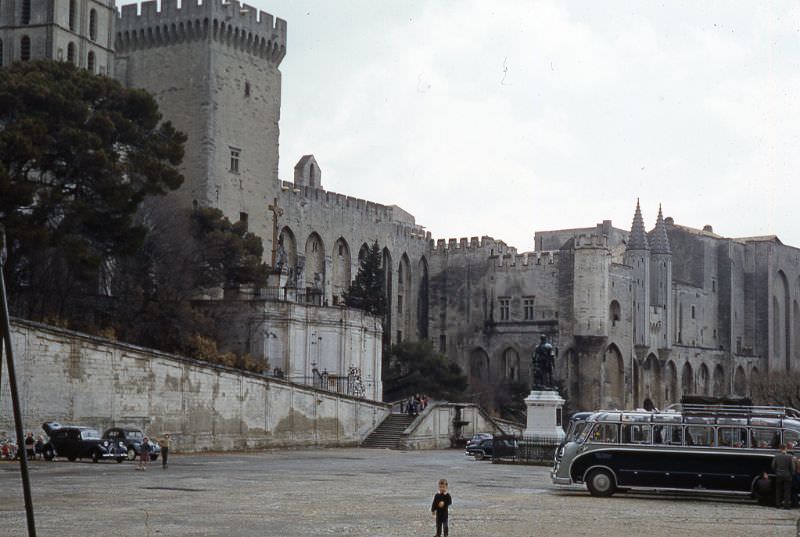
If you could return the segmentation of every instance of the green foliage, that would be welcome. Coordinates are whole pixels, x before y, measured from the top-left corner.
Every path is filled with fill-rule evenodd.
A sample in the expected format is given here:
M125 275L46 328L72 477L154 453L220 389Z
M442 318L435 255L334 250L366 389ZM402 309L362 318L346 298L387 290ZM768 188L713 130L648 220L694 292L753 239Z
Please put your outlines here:
M364 310L378 316L382 316L386 313L387 305L385 290L384 271L382 265L382 253L376 240L359 262L359 268L355 279L346 293L344 299L347 306Z
M134 223L134 215L146 196L163 194L179 187L184 179L177 170L183 156L184 135L175 130L169 122L162 122L154 99L144 91L127 89L111 78L95 76L66 62L25 62L0 70L0 219L9 238L6 274L15 313L34 319L80 316L86 305L79 298L95 294L101 269L108 259L133 254L143 246L145 228Z
M383 371L384 395L385 400L395 400L416 394L425 394L433 398L456 401L461 397L467 387L467 379L458 364L449 362L445 356L435 351L430 341L406 341L392 347L385 357Z
M194 287L233 286L250 283L265 287L269 270L267 265L261 262L263 247L261 239L247 230L245 222L231 223L220 210L213 208L202 208L191 212L191 233L197 244L197 258L194 263L195 280Z

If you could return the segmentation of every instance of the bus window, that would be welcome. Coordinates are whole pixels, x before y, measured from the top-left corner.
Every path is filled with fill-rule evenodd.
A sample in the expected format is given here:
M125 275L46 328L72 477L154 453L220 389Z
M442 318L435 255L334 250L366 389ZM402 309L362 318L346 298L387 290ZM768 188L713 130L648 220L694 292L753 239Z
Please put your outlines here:
M800 446L797 444L800 443L800 431L788 429L783 430L783 442L787 445L787 449L800 449Z
M682 445L683 441L683 427L676 425L656 425L654 427L653 444L672 445Z
M588 441L594 443L618 443L618 432L619 426L615 423L597 423L592 431Z
M781 441L780 434L780 430L768 428L751 428L751 445L753 448L764 449L777 449L779 446Z
M714 427L696 426L686 426L686 445L709 447L714 446Z
M643 444L651 444L651 429L650 425L628 424L623 424L622 429L622 443Z
M580 436L587 424L584 420L579 422L575 422L571 425L569 433L566 436L566 442L573 442L577 440Z
M718 437L717 439L719 447L734 447L736 448L747 447L747 431L745 428L735 427L720 427L718 430Z

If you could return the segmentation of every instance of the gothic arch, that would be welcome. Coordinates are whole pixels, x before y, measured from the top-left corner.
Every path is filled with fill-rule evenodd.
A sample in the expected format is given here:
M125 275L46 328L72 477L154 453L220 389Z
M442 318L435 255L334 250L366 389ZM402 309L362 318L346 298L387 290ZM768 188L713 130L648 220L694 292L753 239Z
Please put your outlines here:
M519 354L512 346L505 349L502 355L503 377L510 381L520 381L520 359Z
M319 234L312 232L306 241L305 250L304 283L305 288L314 290L312 292L324 293L325 285L325 250L323 241Z
M295 287L298 274L296 273L297 267L297 245L294 233L287 225L281 231L279 235L279 242L276 259L276 264L280 264L282 270L288 273L289 277L286 284L287 287Z
M710 395L710 377L708 368L704 362L700 367L698 375L698 392L702 395Z
M409 336L411 327L410 318L412 292L410 262L407 254L404 252L401 256L397 269L396 309L397 317L397 321L398 341Z
M642 368L642 389L642 397L651 399L657 407L660 403L661 387L661 374L659 362L655 354L650 354L646 359Z
M665 381L663 404L665 405L679 401L677 369L675 363L671 360L667 362L665 370Z
M682 368L681 377L681 383L682 395L694 394L695 390L693 370L691 364L687 361Z
M370 248L368 244L367 243L363 243L360 248L359 250L358 257L359 267L362 260L365 259L368 254L370 250Z
M393 317L393 308L394 303L393 299L393 277L394 273L391 253L387 246L382 249L382 265L384 273L384 286L386 301L386 309L384 327L384 336L388 342L398 342L392 330L394 326Z
M418 264L418 273L419 275L417 297L417 328L418 338L423 340L428 338L429 296L429 280L427 260L423 255Z
M776 275L773 285L773 298L772 302L773 306L772 317L773 330L772 347L772 356L777 366L786 370L790 370L791 347L790 300L788 280L784 272L780 269Z
M738 396L745 396L747 391L747 385L744 368L741 365L736 368L734 375L734 394Z
M483 348L479 347L472 350L470 354L469 375L469 383L473 392L478 391L490 381L490 367L489 356Z
M714 367L713 378L713 395L718 397L721 396L726 395L727 391L725 384L725 378L724 371L722 365L718 364Z
M334 245L332 253L332 276L331 280L332 288L332 300L333 304L342 304L344 295L349 288L351 280L351 258L349 245L343 237L340 237Z
M619 302L616 300L612 300L609 307L609 321L612 327L621 321L621 308Z
M601 372L600 399L601 408L624 408L624 364L621 353L616 345L612 344L607 347L603 355Z
M793 303L792 313L793 327L791 334L792 348L792 356L796 369L800 363L800 304L798 304L798 300L794 300Z

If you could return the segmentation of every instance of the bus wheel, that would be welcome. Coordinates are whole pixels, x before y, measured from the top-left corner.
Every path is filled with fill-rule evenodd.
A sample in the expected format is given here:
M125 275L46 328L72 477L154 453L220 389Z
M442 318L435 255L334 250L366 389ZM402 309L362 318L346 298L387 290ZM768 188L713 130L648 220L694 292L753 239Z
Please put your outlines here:
M590 472L586 479L586 484L589 491L593 496L606 497L613 495L616 490L615 480L613 474L607 470L603 469L595 469Z

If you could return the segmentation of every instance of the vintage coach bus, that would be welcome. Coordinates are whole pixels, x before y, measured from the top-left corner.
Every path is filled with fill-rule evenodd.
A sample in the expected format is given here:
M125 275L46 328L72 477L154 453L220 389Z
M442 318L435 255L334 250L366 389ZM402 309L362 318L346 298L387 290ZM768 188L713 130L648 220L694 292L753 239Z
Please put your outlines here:
M781 443L786 443L790 450L800 441L800 412L792 408L774 407L705 405L685 405L672 405L663 411L629 411L607 410L577 414L570 422L565 440L556 452L551 478L555 484L585 484L593 496L607 496L626 489L670 489L730 492L752 494L755 482L762 472L771 473L771 462Z

